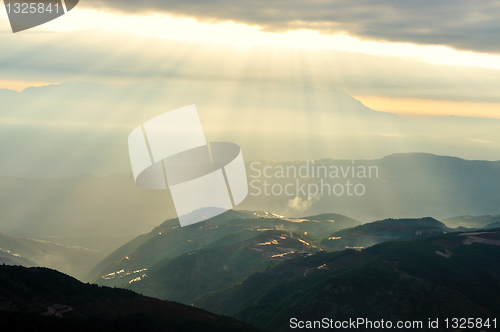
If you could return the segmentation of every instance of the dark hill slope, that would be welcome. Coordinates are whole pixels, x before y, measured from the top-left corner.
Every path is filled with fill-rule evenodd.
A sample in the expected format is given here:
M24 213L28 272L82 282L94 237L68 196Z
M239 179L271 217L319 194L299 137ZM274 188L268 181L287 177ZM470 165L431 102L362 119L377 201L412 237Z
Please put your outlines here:
M44 268L27 268L16 266L0 266L0 319L2 327L10 327L16 331L164 331L256 331L253 327L241 323L231 318L218 316L202 310L174 303L143 296L128 290L101 287L82 283L73 278L56 271ZM48 311L49 305L63 313L62 317L44 316L41 314Z
M330 253L322 252L312 256L296 258L252 275L242 283L208 295L197 301L195 305L228 315L263 328L275 330L288 330L290 318L295 317L302 320L320 320L324 317L340 320L347 320L354 317L363 317L374 320L421 320L426 322L430 318L471 317L500 318L500 246L476 243L466 246L468 236L456 234L445 234L423 241L386 242L361 251L347 250ZM499 233L482 235L484 238L500 240Z

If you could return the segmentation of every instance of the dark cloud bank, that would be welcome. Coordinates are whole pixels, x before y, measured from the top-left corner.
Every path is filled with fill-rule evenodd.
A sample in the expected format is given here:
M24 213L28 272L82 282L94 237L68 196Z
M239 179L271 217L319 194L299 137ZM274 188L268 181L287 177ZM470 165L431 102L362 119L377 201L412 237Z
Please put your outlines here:
M455 48L486 52L500 53L498 38L500 31L500 2L483 0L476 1L454 0L430 1L426 0L414 1L379 1L367 0L353 1L331 0L241 0L237 1L221 0L147 0L143 1L119 0L87 0L84 5L102 9L117 10L129 13L164 13L195 18L202 21L230 21L260 26L266 31L281 31L307 28L330 34L341 32L368 39L425 44L447 45Z

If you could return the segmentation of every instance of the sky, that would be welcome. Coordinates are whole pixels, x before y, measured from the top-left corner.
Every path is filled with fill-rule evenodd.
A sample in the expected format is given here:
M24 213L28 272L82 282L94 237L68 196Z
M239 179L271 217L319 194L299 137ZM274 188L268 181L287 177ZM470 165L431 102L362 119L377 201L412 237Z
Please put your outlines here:
M134 129L158 115L188 105L196 104L207 142L231 142L240 146L245 161L294 162L328 159L345 162L382 160L387 166L391 164L390 155L401 153L428 153L471 160L494 161L489 167L498 167L500 157L500 1L456 0L264 0L82 0L74 9L53 21L19 33L12 33L5 6L0 5L0 176L2 186L9 228L24 227L42 231L46 225L74 232L107 232L116 226L105 220L129 220L124 232L142 232L142 220L162 223L167 214L174 216L170 193L145 193L133 182L127 138ZM445 183L457 181L444 165L438 164L439 178L415 172L409 180L419 189L422 179ZM128 209L118 208L129 197L143 197ZM374 204L395 206L386 196L377 194ZM380 171L384 182L392 182L391 165ZM287 204L310 206L315 202L287 198ZM141 218L129 211L140 205L148 211L136 209L147 217ZM87 211L92 211L101 217L95 218Z
M20 91L26 87L74 81L87 81L114 84L126 84L158 80L164 82L193 82L285 84L310 85L320 89L338 89L347 92L372 109L410 116L449 115L500 118L500 47L498 43L500 4L496 1L376 1L359 1L352 3L319 0L267 1L228 1L224 0L190 1L90 1L83 1L68 14L47 24L12 35L4 6L0 10L0 88Z
M372 160L398 153L424 152L473 160L500 160L500 2L496 1L361 0L353 1L327 0L176 0L82 0L75 8L61 17L35 28L12 34L5 7L0 7L0 177L44 178L78 177L86 174L105 176L131 173L127 137L137 126L158 115L186 105L196 104L207 140L233 142L241 147L245 160L294 161L330 158L334 160ZM65 195L70 202L84 201L89 190L73 187ZM46 201L59 200L58 195L44 194L39 197L42 207Z

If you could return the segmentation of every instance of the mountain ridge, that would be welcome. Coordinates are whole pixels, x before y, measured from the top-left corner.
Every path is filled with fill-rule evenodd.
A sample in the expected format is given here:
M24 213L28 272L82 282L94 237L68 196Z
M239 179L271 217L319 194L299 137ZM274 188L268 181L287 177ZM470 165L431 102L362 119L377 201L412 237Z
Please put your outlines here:
M325 229L332 230L347 226L352 223L361 224L356 220L352 219L338 214L323 214L325 218L337 217L338 222L306 220L308 222L296 222L292 219L280 218L275 215L264 212L236 211L230 210L207 221L185 227L180 227L176 218L168 220L147 234L138 237L119 248L100 262L85 275L85 280L115 286L125 284L137 276L127 274L127 280L123 279L123 274L150 268L163 259L170 259L182 254L198 250L229 235L238 233L245 230L251 230L255 236L262 229L283 229L303 232L306 228L311 233L321 232ZM107 275L121 271L125 271L108 279L102 279Z
M0 313L2 324L8 324L15 327L19 331L27 331L35 329L39 331L104 331L108 330L135 331L146 328L154 330L164 329L187 332L192 330L217 331L257 331L259 330L231 318L212 314L203 310L172 302L168 302L140 295L129 290L108 288L95 285L84 284L71 277L54 270L43 268L27 268L15 266L0 266L0 302L2 306ZM49 317L58 314L62 317Z
M57 269L81 279L87 271L105 257L103 253L85 248L67 246L52 242L32 239L28 238L14 238L0 233L0 263L12 265L35 266L43 266Z
M290 316L302 320L320 320L325 317L342 321L354 317L365 317L371 320L421 320L425 323L428 319L456 317L487 317L491 319L500 317L498 294L500 290L498 280L500 269L497 258L500 253L500 246L485 244L466 244L466 234L443 234L417 241L388 241L360 251L350 249L331 253L321 252L315 255L297 258L266 269L249 277L245 281L206 295L194 302L198 307L209 307L215 312L227 314L260 327L277 331L291 331ZM499 233L488 233L493 235L500 241Z

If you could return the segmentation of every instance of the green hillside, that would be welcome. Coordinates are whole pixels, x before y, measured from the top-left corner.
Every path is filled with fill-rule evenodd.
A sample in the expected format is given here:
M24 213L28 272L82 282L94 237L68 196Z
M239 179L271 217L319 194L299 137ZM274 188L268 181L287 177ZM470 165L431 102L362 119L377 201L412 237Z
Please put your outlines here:
M319 251L312 238L300 233L292 233L281 231L266 231L251 239L222 247L209 248L181 255L173 260L159 263L154 272L143 279L131 283L128 288L141 293L148 295L189 304L199 297L241 281L252 274L260 271L269 265L281 262L304 255L310 255Z
M284 230L304 232L317 235L320 239L335 230L361 224L360 222L350 218L336 214L324 214L319 216L295 219L281 217L268 212L259 212L237 211L230 210L208 221L184 227L179 227L177 219L168 220L148 234L142 235L124 245L111 254L89 271L84 280L108 286L123 286L145 273L149 275L157 267L157 263L166 260L173 259L180 255L214 245L221 246L232 244L248 239L263 231L270 230Z
M297 258L266 269L247 278L244 282L207 295L195 302L195 305L223 314L229 315L262 328L274 330L288 330L290 317L312 320L319 320L325 317L343 320L355 317L363 317L374 320L425 320L429 318L472 317L495 318L500 316L500 245L474 243L470 245L463 244L470 236L455 234L444 234L421 241L402 241L382 243L361 251L347 250L332 253L322 252L312 256ZM496 233L487 233L480 236L500 242L500 235Z
M356 227L336 231L326 238L320 244L329 250L342 250L348 248L360 249L372 246L378 243L399 239L406 240L426 237L430 235L440 234L451 230L442 223L434 218L427 217L425 218L403 219L386 219L364 224Z

